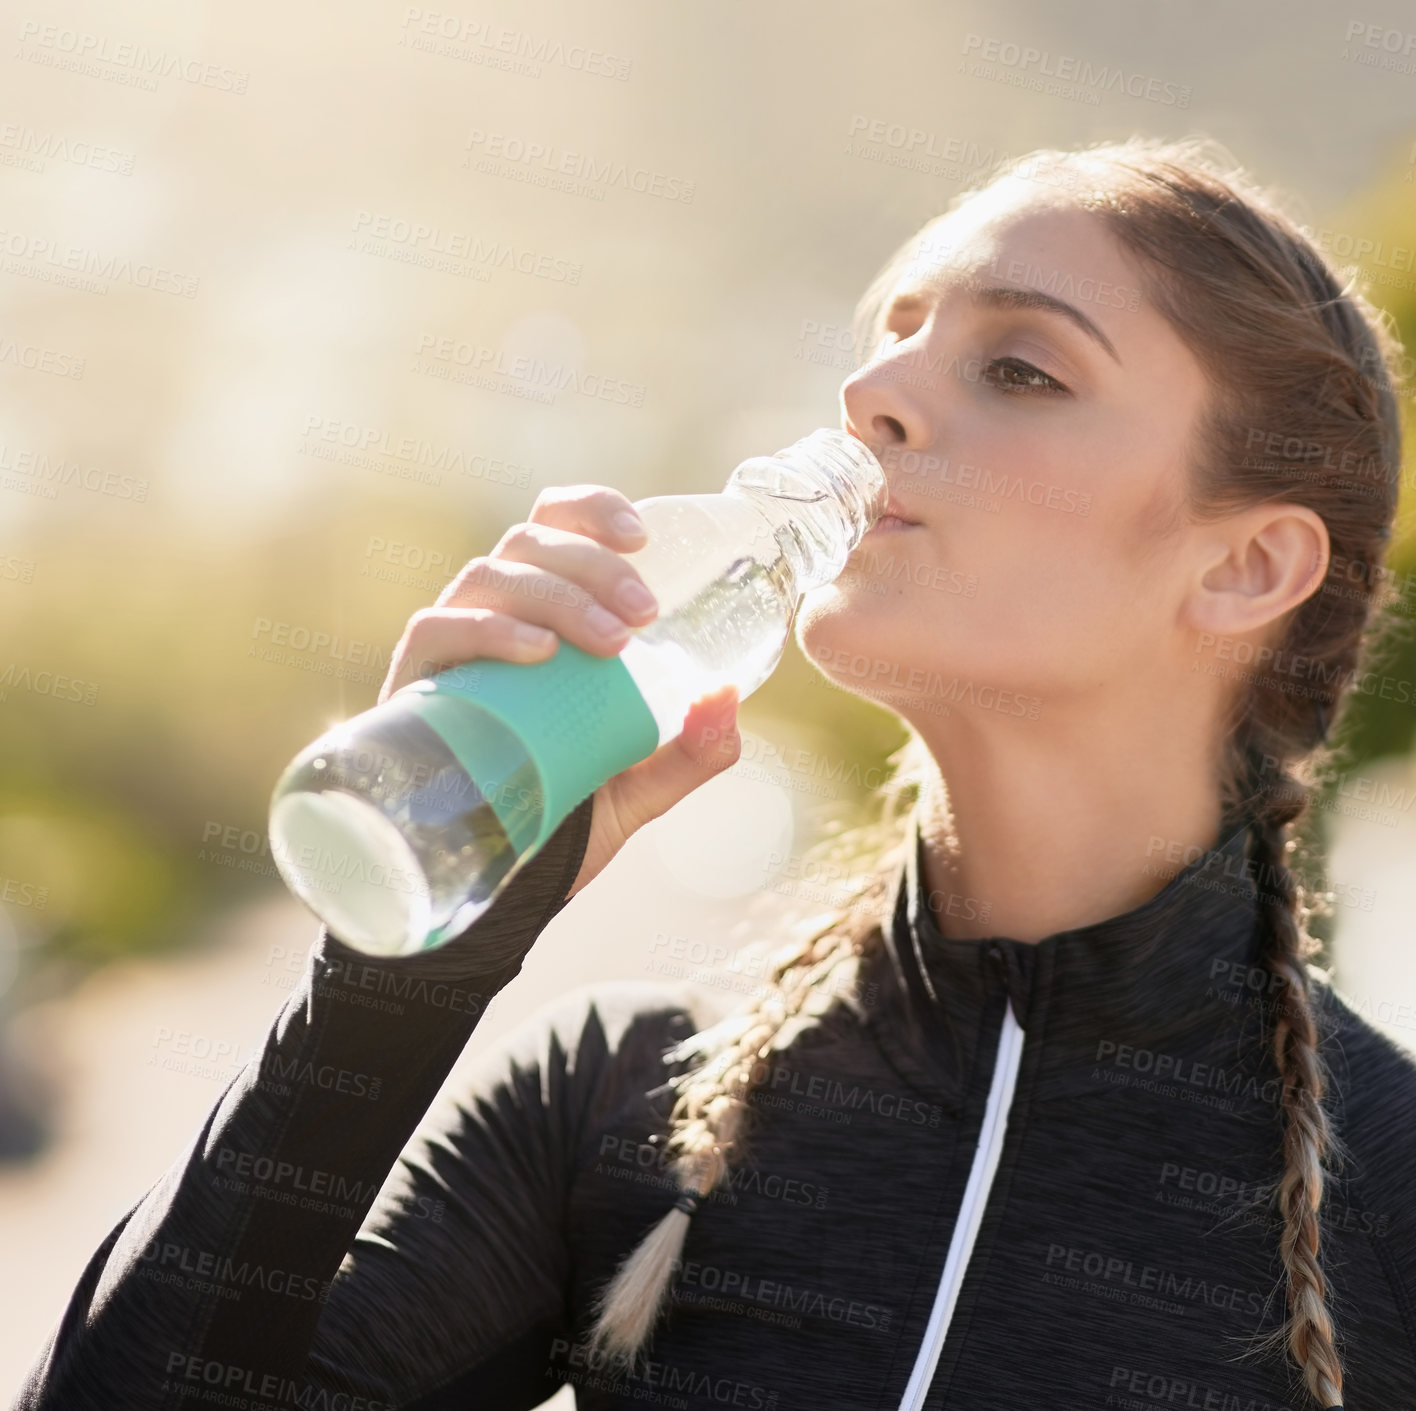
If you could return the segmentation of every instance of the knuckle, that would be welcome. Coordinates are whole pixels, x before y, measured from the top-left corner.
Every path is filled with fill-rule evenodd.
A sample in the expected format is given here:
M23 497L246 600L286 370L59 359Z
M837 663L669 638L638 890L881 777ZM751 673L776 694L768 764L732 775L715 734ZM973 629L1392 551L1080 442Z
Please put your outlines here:
M496 566L489 556L476 556L467 562L459 572L454 582L456 587L471 586L484 582L496 572Z
M507 590L507 575L501 564L491 557L480 557L471 561L459 576L454 587L454 596L461 602L482 603L500 596Z
M624 494L612 487L590 483L579 483L566 486L545 487L539 492L527 519L530 523L565 529L589 537L610 532L612 516L633 504Z
M530 519L544 522L548 518L554 518L576 499L576 491L581 487L571 486L545 486L538 492L529 515Z
M521 521L510 526L503 534L493 552L494 556L519 553L538 545L543 541L538 526L529 521Z
M485 570L492 562L489 554L484 554L473 555L465 564L460 571L459 576L464 577L473 576Z

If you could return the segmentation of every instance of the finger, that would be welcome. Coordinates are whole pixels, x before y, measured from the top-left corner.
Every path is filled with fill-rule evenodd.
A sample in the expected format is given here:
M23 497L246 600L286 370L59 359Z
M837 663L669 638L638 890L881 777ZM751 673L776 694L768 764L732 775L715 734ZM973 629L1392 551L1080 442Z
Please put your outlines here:
M733 765L741 755L741 738L736 723L737 691L729 685L701 699L689 710L681 734L629 769L616 780L615 813L627 837L642 826L666 812L689 793Z
M741 753L741 737L737 727L738 694L735 686L726 685L702 697L691 706L679 736L673 742L695 767L713 775L736 763Z
M620 615L612 612L577 584L544 569L507 559L485 558L471 561L439 598L435 611L447 608L482 608L505 613L549 628L578 647L597 655L613 655L623 648L629 639L630 627Z
M417 613L395 649L387 679L378 699L380 703L407 684L479 658L521 662L541 661L552 655L559 642L554 630L505 614L485 609L444 609Z
M585 535L547 525L528 522L512 526L491 556L506 561L525 563L544 569L574 583L629 622L644 625L657 614L657 602L637 571L621 554Z
M609 487L590 485L576 485L560 487L547 487L540 492L528 516L529 521L587 536L625 553L643 546L647 533L633 503L620 492Z

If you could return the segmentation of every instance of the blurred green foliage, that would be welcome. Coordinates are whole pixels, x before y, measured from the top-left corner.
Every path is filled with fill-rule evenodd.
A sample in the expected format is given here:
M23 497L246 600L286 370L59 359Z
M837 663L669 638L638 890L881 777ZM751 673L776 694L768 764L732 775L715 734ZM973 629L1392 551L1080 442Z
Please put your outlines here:
M1343 231L1360 232L1386 251L1386 263L1358 272L1359 284L1372 302L1391 316L1403 345L1408 378L1400 402L1403 424L1403 458L1401 499L1387 564L1401 590L1391 603L1375 655L1374 668L1403 683L1416 683L1416 570L1416 446L1412 443L1416 428L1416 308L1416 274L1398 270L1394 253L1416 242L1416 166L1409 160L1395 164L1388 175L1332 222ZM1410 752L1416 732L1416 704L1381 695L1355 693L1339 740L1353 767L1378 756Z

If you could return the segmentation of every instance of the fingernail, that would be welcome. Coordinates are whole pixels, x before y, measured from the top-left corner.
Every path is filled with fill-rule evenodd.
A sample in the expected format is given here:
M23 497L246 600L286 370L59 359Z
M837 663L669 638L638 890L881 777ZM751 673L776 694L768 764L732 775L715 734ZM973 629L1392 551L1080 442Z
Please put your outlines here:
M626 579L618 585L615 595L620 604L631 612L640 613L650 611L656 606L654 597L644 584L634 579Z
M628 635L629 628L622 620L599 605L595 605L588 611L587 620L590 629L600 636L611 639Z
M513 635L518 642L530 648L540 650L550 645L555 640L555 634L549 629L525 622L517 622L513 629Z
M629 537L644 537L646 533L642 521L637 514L630 511L621 511L616 514L613 520L614 526L619 533Z

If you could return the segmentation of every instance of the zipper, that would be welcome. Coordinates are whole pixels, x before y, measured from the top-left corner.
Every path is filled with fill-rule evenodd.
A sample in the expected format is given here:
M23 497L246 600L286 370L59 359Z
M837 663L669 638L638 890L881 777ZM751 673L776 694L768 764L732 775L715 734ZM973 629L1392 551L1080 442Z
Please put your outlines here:
M940 1356L998 1166L1017 1079L1025 1037L1009 998L1006 1005L983 1122L969 1176L934 1303L912 1374L900 1405L900 1411L921 1411Z

